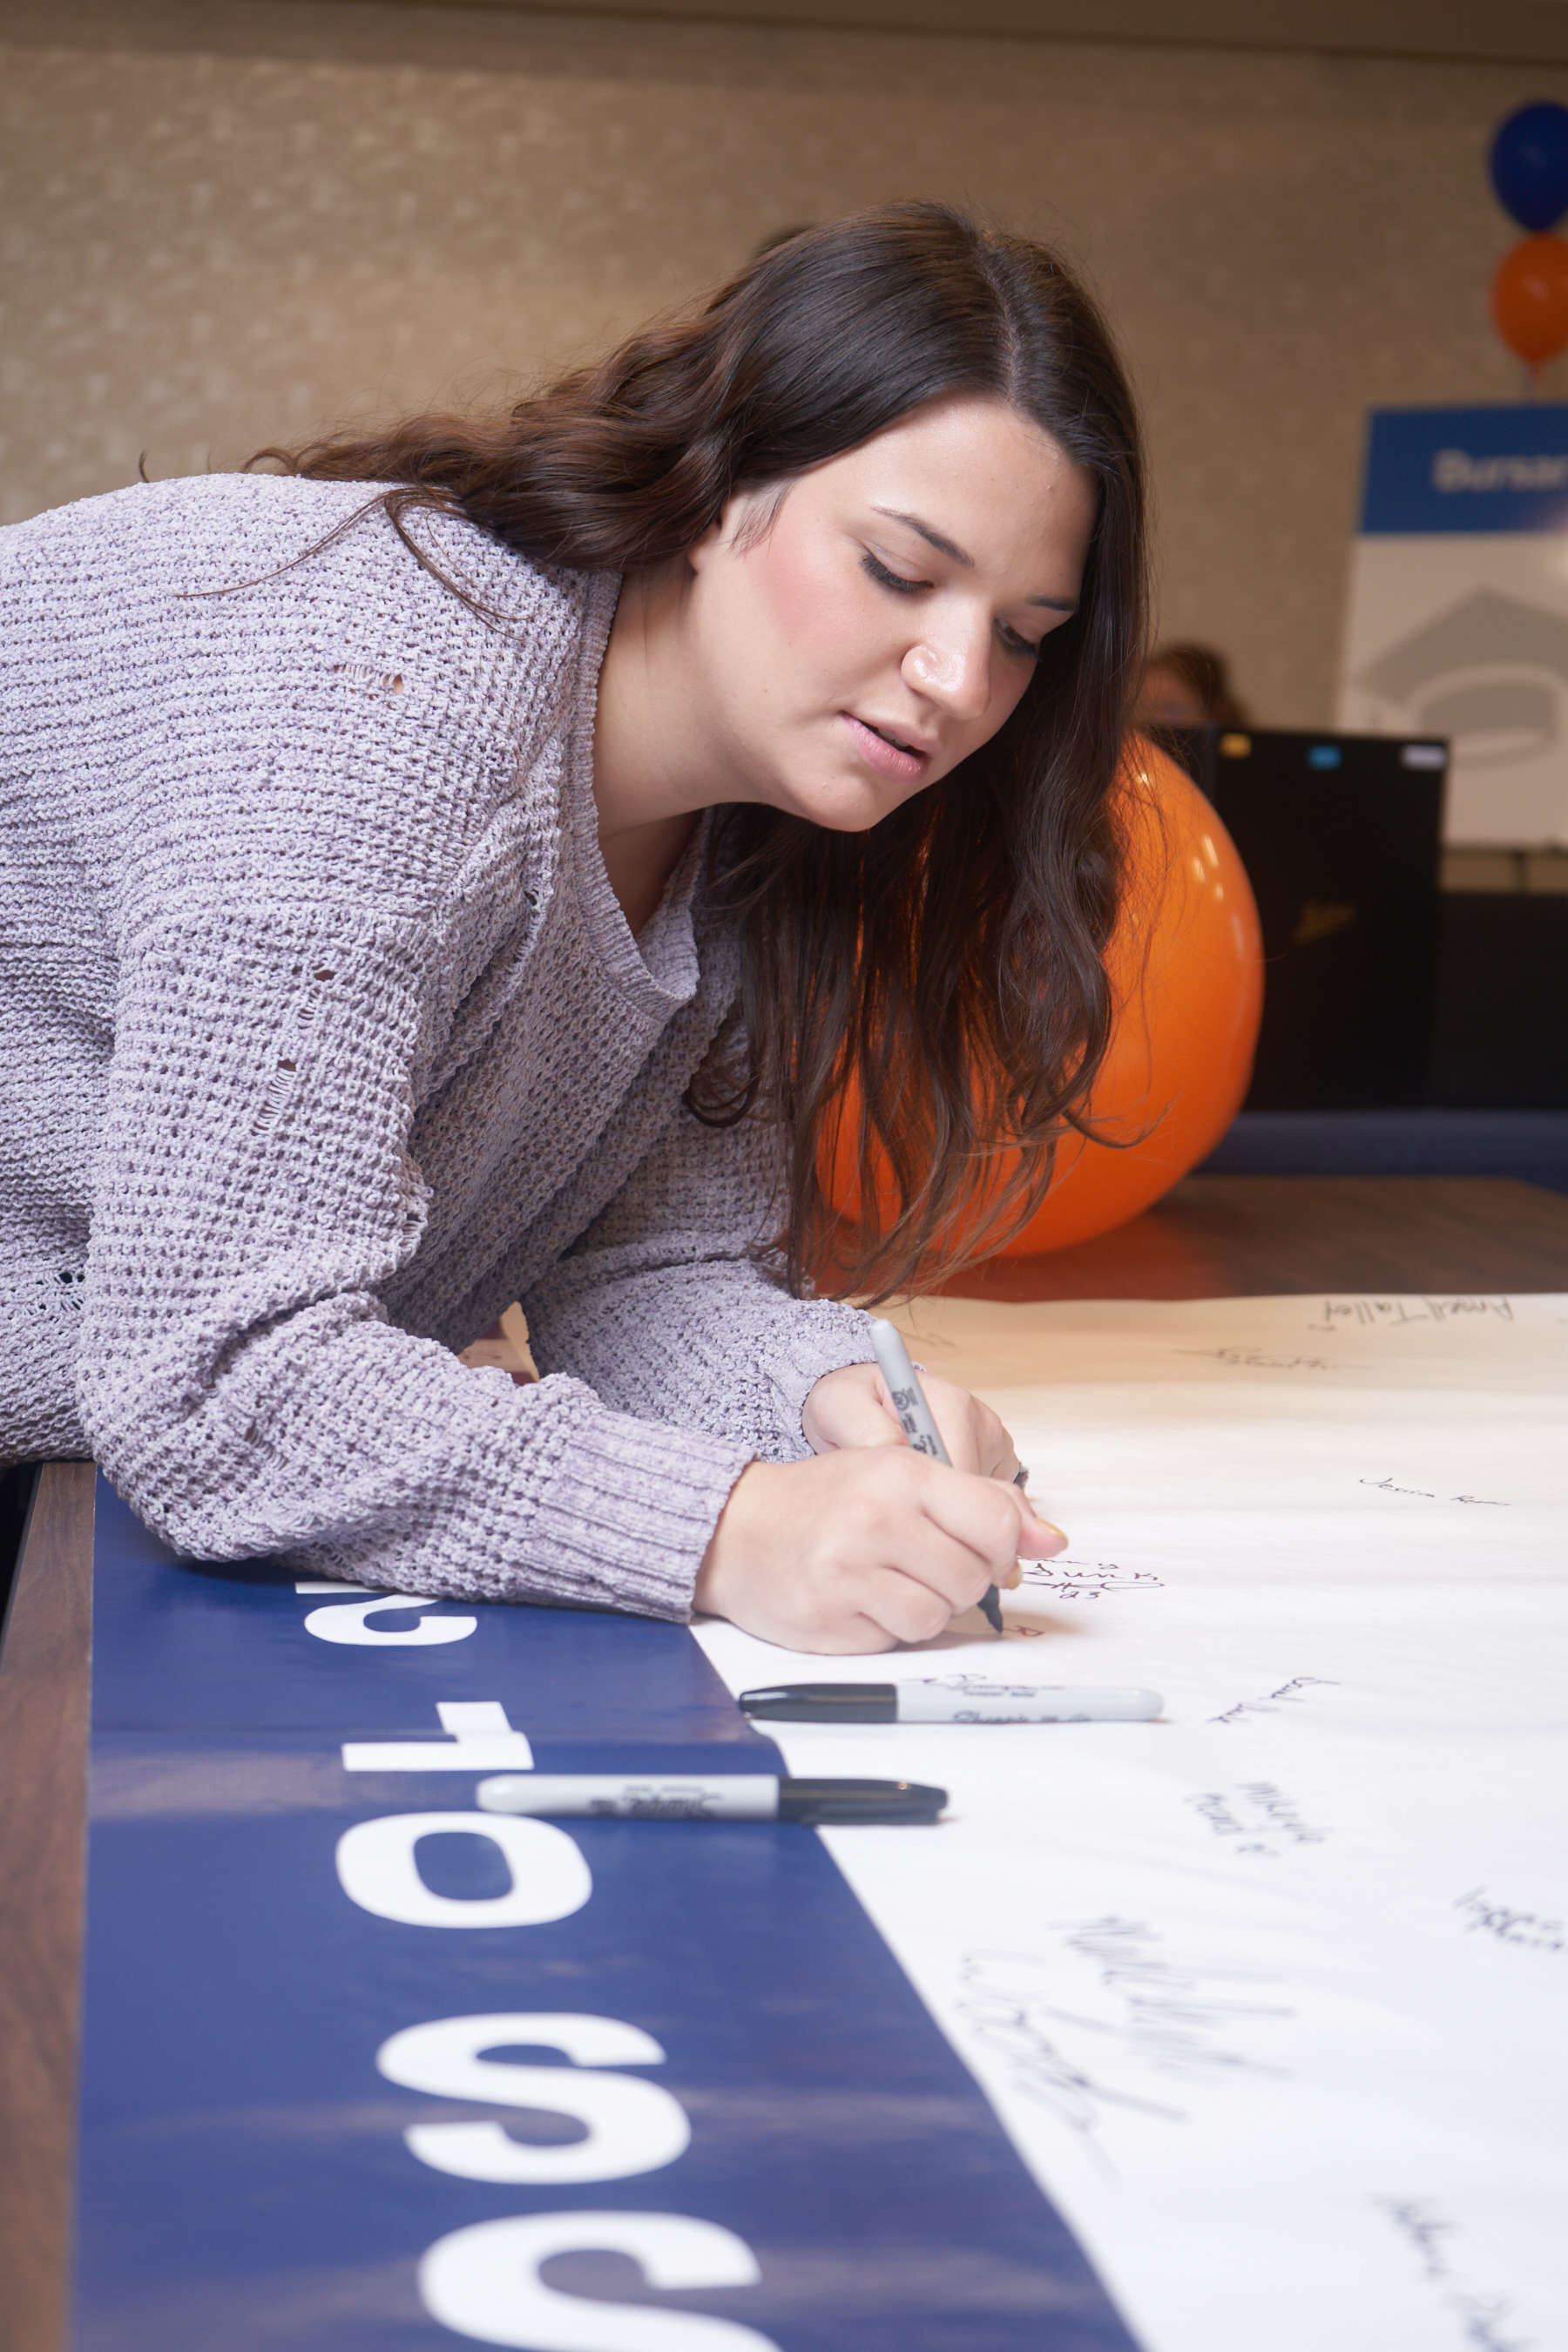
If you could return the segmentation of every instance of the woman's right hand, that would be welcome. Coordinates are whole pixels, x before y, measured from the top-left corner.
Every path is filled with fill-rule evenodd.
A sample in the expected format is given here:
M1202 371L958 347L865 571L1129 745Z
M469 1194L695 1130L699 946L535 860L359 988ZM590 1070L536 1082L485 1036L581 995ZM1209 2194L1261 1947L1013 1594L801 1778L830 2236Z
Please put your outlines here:
M1014 1584L1018 1557L1047 1559L1066 1549L1060 1531L1036 1517L1017 1487L949 1467L903 1444L844 1449L782 1465L755 1461L742 1474L718 1522L697 1580L693 1605L784 1648L826 1654L868 1654L931 1639L991 1585Z

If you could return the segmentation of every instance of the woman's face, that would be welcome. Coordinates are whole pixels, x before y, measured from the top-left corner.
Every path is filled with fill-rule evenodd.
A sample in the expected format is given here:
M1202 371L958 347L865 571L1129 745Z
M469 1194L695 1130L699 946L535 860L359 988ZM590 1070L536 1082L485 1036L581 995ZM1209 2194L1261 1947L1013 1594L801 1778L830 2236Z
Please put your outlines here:
M739 497L689 559L692 571L687 617L710 753L734 781L729 798L763 803L834 830L862 831L951 771L1001 728L1027 688L1039 643L1075 611L1097 506L1092 483L1040 429L999 401L967 396L935 403L776 490Z

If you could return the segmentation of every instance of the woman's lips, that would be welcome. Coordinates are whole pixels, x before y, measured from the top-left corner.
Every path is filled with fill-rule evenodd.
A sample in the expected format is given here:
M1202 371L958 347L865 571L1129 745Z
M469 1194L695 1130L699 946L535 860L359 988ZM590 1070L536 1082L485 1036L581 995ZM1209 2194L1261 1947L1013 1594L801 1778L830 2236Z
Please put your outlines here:
M868 765L887 779L901 783L908 783L918 780L929 766L929 754L902 748L848 713L841 713L844 721L851 732L858 751Z

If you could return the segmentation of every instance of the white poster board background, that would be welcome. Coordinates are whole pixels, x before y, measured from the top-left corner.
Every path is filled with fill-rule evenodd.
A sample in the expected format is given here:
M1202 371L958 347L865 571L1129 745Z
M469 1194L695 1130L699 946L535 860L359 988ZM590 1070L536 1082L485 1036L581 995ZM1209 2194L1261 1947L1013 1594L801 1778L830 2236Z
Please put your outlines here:
M1568 1626L1568 1299L1354 1298L1000 1306L939 1302L908 1328L916 1358L984 1391L1014 1428L1038 1506L1071 1531L1070 1549L1007 1596L1004 1643L973 1613L931 1650L876 1659L803 1660L713 1623L699 1638L731 1685L959 1673L1051 1684L1150 1685L1166 1695L1159 1724L823 1728L768 1724L796 1773L889 1774L946 1785L951 1811L937 1829L834 1832L833 1853L1041 2181L1079 2233L1148 2352L1543 2352L1568 2343L1568 2054L1563 1652Z
M1371 423L1363 518L1352 564L1338 719L1347 731L1447 736L1454 746L1445 830L1448 841L1527 846L1568 843L1568 405L1535 404L1491 408L1374 412Z

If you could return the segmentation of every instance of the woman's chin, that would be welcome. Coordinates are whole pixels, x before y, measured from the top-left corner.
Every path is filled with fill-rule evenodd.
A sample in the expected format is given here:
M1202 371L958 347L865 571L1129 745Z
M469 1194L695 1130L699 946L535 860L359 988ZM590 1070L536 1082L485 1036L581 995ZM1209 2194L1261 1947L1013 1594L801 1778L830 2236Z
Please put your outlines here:
M864 770L861 774L805 781L787 786L774 800L773 804L827 831L849 834L868 832L924 786L900 787Z

